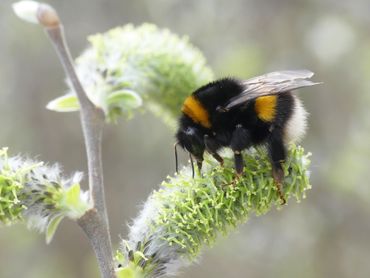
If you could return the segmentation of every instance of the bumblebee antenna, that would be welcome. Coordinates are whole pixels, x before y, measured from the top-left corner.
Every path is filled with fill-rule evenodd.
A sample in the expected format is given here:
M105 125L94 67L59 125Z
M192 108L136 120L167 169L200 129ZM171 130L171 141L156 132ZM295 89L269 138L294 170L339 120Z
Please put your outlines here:
M191 154L189 151L189 156L191 164L192 172L192 178L194 179L195 174L194 167L193 159Z
M179 144L178 140L174 145L175 159L176 174L178 174L178 158L177 149L177 145Z

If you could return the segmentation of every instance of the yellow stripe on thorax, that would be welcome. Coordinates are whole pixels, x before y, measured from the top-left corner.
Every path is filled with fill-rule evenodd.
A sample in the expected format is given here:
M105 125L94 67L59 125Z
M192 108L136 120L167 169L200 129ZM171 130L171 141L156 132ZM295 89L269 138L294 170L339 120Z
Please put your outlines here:
M277 95L270 95L270 96L266 96L258 97L255 101L255 110L257 114L258 118L259 118L264 121L269 122L273 120L276 114Z
M199 101L193 96L190 96L186 98L182 108L182 112L188 116L195 122L207 128L211 128L211 124L209 120L209 115L207 111Z

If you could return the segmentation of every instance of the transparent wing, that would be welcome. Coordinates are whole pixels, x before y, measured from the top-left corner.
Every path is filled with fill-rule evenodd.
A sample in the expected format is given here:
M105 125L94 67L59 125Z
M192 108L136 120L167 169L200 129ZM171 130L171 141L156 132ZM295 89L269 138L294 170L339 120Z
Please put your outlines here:
M286 71L278 71L269 73L246 80L241 83L245 86L245 90L242 93L235 97L230 100L224 108L228 110L234 107L247 102L258 97L268 95L278 94L304 87L316 85L322 83L313 82L309 80L314 74L314 73L308 70L288 70Z

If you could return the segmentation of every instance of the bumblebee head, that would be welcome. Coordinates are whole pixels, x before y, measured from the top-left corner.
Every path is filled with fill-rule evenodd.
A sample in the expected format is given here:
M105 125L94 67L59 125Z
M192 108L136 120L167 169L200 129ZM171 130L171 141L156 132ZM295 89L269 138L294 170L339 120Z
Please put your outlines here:
M177 173L178 169L177 153L176 146L179 145L186 151L189 152L190 159L192 163L192 169L193 165L192 156L197 160L198 167L202 167L201 166L203 159L203 155L205 150L205 146L203 138L204 132L200 129L196 127L189 126L180 128L176 134L177 143L175 145L176 170ZM194 169L193 171L193 177L194 175Z
M203 155L205 148L203 137L204 136L203 132L199 129L195 127L187 127L183 129L179 129L179 130L176 135L177 141L180 146L185 150L189 152L197 161L202 161L203 159Z

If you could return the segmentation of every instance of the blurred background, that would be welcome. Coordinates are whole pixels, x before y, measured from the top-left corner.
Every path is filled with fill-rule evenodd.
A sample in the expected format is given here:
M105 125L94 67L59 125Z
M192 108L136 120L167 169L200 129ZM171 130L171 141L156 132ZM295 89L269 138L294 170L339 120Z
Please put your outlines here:
M308 135L301 144L312 153L311 180L313 188L301 204L291 202L282 210L274 210L262 217L255 217L227 238L221 238L212 249L206 249L199 263L188 268L178 277L236 277L338 277L370 277L370 109L370 30L370 2L366 0L279 0L242 0L226 1L204 0L158 0L114 1L92 0L58 1L46 1L56 7L63 19L72 53L76 57L87 45L86 36L128 23L152 22L181 35L188 35L193 43L202 50L217 76L234 76L245 78L273 70L306 68L316 72L315 81L323 81L324 85L301 91L300 96L310 114ZM11 154L23 153L50 162L59 161L67 174L79 169L86 172L85 154L78 114L59 114L45 110L46 103L66 90L63 73L55 53L41 28L26 23L16 18L11 9L12 0L2 0L0 4L0 146L9 146ZM127 224L139 211L140 205L167 175L174 172L173 148L173 134L161 121L149 114L139 114L131 121L106 126L104 140L104 161L106 189L112 236L115 246L119 245L119 238L127 235ZM98 277L98 269L88 242L76 224L65 219L50 246L46 246L44 236L28 230L22 225L0 228L0 278L24 277L31 278L57 277Z

